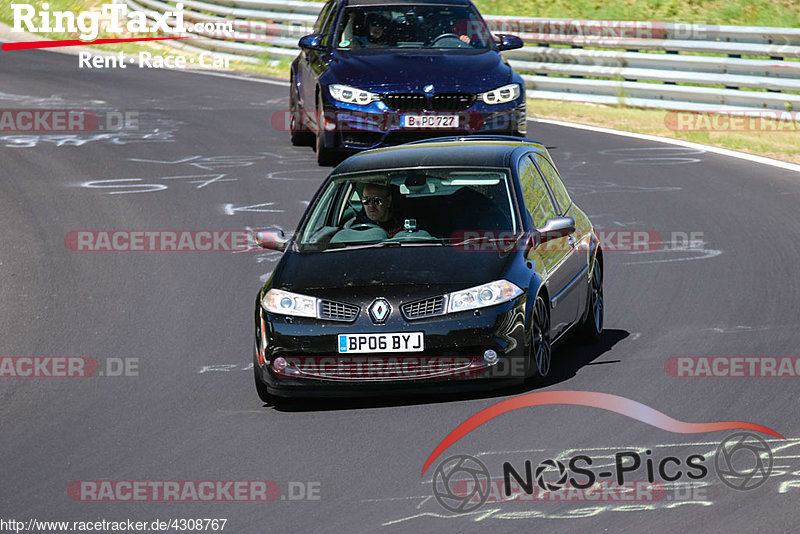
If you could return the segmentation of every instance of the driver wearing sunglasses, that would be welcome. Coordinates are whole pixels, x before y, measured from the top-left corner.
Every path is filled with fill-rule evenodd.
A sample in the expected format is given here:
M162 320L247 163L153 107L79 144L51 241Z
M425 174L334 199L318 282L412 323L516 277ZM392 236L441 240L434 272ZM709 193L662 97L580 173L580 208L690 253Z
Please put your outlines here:
M391 190L388 186L380 184L368 183L364 187L361 199L363 208L356 218L356 223L366 223L379 226L388 232L390 237L393 236L402 229L402 225L393 212L392 205L393 199Z

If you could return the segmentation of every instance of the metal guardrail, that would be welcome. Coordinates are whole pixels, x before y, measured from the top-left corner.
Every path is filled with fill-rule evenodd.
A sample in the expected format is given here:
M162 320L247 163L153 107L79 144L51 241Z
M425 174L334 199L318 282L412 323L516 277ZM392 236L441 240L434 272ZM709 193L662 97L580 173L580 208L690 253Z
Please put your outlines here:
M484 16L493 32L518 34L526 44L524 48L503 53L510 63L525 78L528 97L567 101L579 101L670 109L715 111L800 110L800 28L718 26L637 21L602 21ZM297 39L310 32L323 3L292 0L180 0L184 5L184 18L189 22L232 21L234 32L203 31L190 41L170 41L165 44L195 51L213 51L241 61L256 62L260 57L293 58L298 54ZM151 16L172 10L175 3L161 0L114 0Z

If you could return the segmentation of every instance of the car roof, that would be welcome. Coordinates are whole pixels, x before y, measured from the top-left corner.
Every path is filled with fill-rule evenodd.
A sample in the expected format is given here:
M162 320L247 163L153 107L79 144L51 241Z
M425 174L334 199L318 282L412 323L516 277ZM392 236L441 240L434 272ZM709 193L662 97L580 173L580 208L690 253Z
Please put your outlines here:
M344 3L348 6L372 6L397 4L402 5L457 5L462 6L471 4L471 0L339 0L340 5Z
M506 136L471 136L469 137L449 137L430 139L398 146L369 150L352 156L336 167L333 174L342 174L390 169L432 166L455 167L508 167L511 153L522 148L545 154L546 149L541 143L528 139Z

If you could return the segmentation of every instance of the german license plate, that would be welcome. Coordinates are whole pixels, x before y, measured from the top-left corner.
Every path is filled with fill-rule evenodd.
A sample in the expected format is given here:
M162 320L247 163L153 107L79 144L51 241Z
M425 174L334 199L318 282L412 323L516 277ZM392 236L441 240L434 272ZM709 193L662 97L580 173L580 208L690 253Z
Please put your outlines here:
M424 128L439 129L437 128L448 129L457 128L459 124L458 115L401 115L400 120L400 126L406 128Z
M424 350L424 336L423 332L408 332L402 333L358 334L342 334L338 335L338 353L380 353L409 352L418 352Z

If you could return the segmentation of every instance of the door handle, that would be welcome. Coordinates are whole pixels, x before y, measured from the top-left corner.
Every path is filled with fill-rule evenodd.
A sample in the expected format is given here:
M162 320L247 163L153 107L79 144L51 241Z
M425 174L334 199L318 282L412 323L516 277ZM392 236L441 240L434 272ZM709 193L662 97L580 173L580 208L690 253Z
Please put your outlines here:
M574 248L576 247L576 240L574 236L573 235L569 235L568 238L568 242L571 247Z

